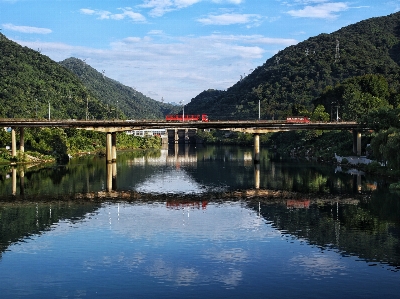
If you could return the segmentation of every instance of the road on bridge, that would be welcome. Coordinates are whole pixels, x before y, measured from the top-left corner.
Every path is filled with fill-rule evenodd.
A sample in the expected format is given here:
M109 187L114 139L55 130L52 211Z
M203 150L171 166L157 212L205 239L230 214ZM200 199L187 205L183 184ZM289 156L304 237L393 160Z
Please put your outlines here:
M227 130L232 129L237 130L241 130L251 133L262 133L263 129L267 132L278 131L303 130L366 130L367 128L355 122L321 122L299 123L288 123L284 121L247 120L227 121L191 122L173 122L150 120L83 120L46 120L24 119L0 119L0 127L47 127L72 128L78 128L90 130L96 130L106 132L111 132L150 129L165 129L172 128L181 129L185 128L206 129L218 129Z

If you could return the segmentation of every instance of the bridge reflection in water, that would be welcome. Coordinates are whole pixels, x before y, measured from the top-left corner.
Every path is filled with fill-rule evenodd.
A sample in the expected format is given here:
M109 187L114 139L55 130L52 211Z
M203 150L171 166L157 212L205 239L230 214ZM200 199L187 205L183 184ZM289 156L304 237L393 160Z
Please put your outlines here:
M198 162L198 156L195 148L185 145L171 144L168 146L161 150L161 155L158 157L144 157L132 159L129 163L133 165L141 164L162 165L168 165L173 166L177 169L186 173L182 176L186 177L185 184L198 185L198 183L183 169L180 168L183 166L196 166ZM243 153L243 156L235 158L244 161L245 165L253 166L254 170L254 190L248 190L250 195L255 190L261 190L261 182L262 172L260 163L253 163L253 154L250 150ZM117 176L116 163L107 164L107 191L117 191ZM352 170L347 172L349 174L353 176L353 190L362 191L362 180L363 172ZM157 190L151 189L151 187L145 187L146 183L144 183L140 186L136 187L136 191L144 193L157 193ZM165 180L167 176L176 176L176 173L163 173L164 177L163 178L159 177L158 180ZM165 192L174 193L174 190L167 189L169 190L164 190ZM338 167L335 171L342 171Z
M198 159L213 159L210 157L199 157L198 152L195 147L187 145L170 144L161 149L159 157L142 157L129 159L126 163L130 165L138 165L171 166L168 171L156 172L149 177L145 177L143 182L138 183L135 187L127 190L126 186L122 186L118 190L117 169L117 162L103 164L106 169L106 180L105 178L106 185L97 190L92 191L97 192L99 197L106 197L114 193L111 197L115 198L119 196L119 192L123 192L126 198L128 192L138 192L142 194L165 193L171 194L176 193L193 193L199 194L213 191L203 186L186 170L186 166L191 167L197 167ZM244 165L253 167L253 188L246 193L250 195L255 191L260 190L263 195L261 183L263 176L263 170L260 163L253 163L253 153L249 150L241 153L241 156L237 156L226 158L243 161ZM13 166L11 170L12 184L12 195L15 196L25 197L25 172L23 168ZM355 171L356 172L347 172L353 176L353 190L357 190L361 193L362 183L362 177L363 173ZM178 188L180 191L174 190L174 185L185 184L188 188ZM90 193L88 187L86 192ZM44 195L51 197L51 194ZM271 171L274 172L274 166ZM164 184L167 180L168 184ZM164 186L160 186L163 182ZM341 169L336 170L341 172Z

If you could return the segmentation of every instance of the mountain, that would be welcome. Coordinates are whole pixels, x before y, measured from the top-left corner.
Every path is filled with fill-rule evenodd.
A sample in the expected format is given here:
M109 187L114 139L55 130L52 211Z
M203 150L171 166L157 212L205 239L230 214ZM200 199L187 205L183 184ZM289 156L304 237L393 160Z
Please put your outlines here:
M50 109L50 118L55 119L102 119L121 118L136 119L140 118L155 119L163 119L166 114L178 112L180 108L173 105L159 102L145 96L141 93L116 81L108 78L80 60L75 58L70 58L58 63L37 51L22 46L8 39L0 32L0 117L7 118L48 118Z
M207 113L210 119L253 119L258 118L259 100L261 107L261 119L276 119L283 118L297 107L303 107L311 111L315 105L314 101L325 89L334 86L348 78L369 74L382 74L388 82L391 92L400 93L400 12L388 16L368 19L343 28L330 34L321 34L289 47L279 52L238 82L225 91L211 90L204 91L191 100L186 108L194 113ZM325 107L327 112L333 107Z
M97 99L94 94L87 90L78 77L46 56L37 51L22 46L8 39L2 33L0 36L0 117L7 118L48 118L50 109L51 118L66 119L70 118L79 119L85 119L88 106L89 108L89 117L97 119L102 119L106 117L106 106Z
M122 112L129 119L163 119L166 114L175 113L179 110L179 107L169 104L156 101L144 95L140 92L130 87L124 85L103 75L103 74L97 71L83 61L76 58L69 58L60 62L60 65L71 71L80 78L80 79L89 91L93 93L99 100L107 106L110 114L116 116Z

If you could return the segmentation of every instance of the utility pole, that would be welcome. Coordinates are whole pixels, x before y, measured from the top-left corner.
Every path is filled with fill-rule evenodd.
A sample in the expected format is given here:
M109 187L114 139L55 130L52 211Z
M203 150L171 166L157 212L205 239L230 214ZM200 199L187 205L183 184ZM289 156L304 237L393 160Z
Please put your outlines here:
M180 101L180 103L183 107L183 115L182 120L184 123L184 106L183 101Z
M88 96L87 98L86 105L87 103L86 108L86 120L88 120L88 113L89 115L88 110Z
M336 42L336 46L335 57L335 62L336 62L338 61L340 57L340 53L339 50L340 52L339 45L339 41L337 38Z
M259 112L258 119L260 120L261 113L261 109L260 100L259 98Z
M50 104L50 100L48 103L48 118L49 122L51 118L51 111Z

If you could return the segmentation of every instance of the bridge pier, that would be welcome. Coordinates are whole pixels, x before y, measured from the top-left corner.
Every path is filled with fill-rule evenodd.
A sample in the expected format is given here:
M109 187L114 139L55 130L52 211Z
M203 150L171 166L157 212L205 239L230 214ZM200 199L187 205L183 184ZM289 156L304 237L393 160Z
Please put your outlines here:
M14 127L12 127L11 130L11 145L12 157L16 157L17 152L16 137L16 132ZM20 127L20 147L19 149L23 154L24 150L24 127Z
M15 128L12 127L11 130L11 145L12 157L16 157L16 137Z
M177 143L181 144L185 143L195 143L196 141L196 129L186 128L178 129L180 128L175 128L173 129L167 129L167 134L168 144Z
M106 159L107 163L109 163L116 162L117 155L116 144L116 132L107 132L106 141Z
M178 143L179 138L178 134L178 130L176 128L174 129L168 129L167 131L167 135L168 143Z
M112 162L116 162L117 155L116 144L117 141L116 136L116 132L112 132L112 144L111 142L112 148L112 158L111 156Z
M112 136L111 132L107 132L106 139L106 161L107 163L111 163L112 161Z

